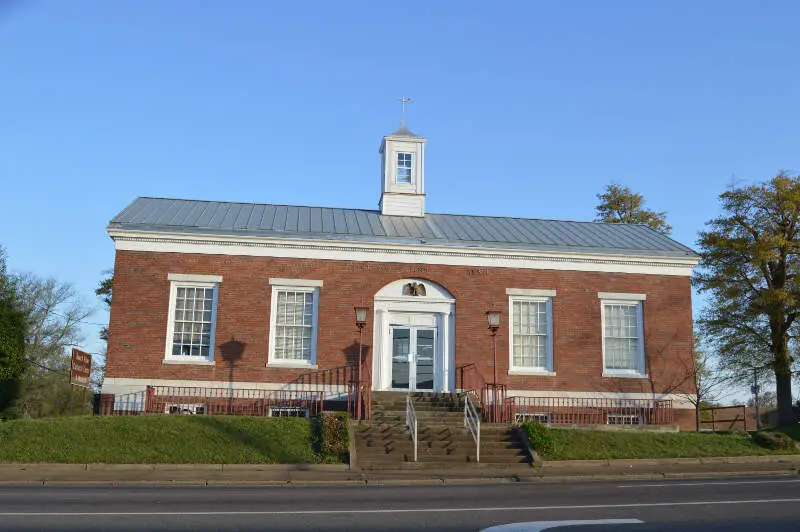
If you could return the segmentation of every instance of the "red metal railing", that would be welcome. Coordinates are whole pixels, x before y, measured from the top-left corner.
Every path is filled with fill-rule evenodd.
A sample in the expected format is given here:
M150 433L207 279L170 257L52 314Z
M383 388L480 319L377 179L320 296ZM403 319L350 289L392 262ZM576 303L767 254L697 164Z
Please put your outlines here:
M456 387L466 391L472 391L476 396L476 400L479 399L479 392L487 383L476 363L470 363L457 368L457 380Z
M507 386L503 384L485 384L480 391L480 401L484 421L492 423L496 423L507 422L506 405Z
M290 415L304 412L308 415L315 415L323 410L326 392L298 390L271 390L224 388L206 388L159 386L148 386L146 408L147 413L202 413L218 415L247 415L251 416ZM203 408L204 412L191 412L199 408Z
M101 396L96 412L100 415L153 414L201 414L224 415L269 416L309 416L316 415L324 409L326 399L333 397L333 392L298 390L277 390L157 386L147 386L144 392L115 396Z
M490 422L503 422L504 411L503 407L507 393L507 386L504 384L498 384L488 383L478 368L477 363L470 363L458 368L457 379L461 389L473 396L474 401L480 405L481 415L483 421Z
M633 399L566 397L520 397L516 396L505 399L498 417L501 422L518 422L530 420L554 424L577 424L582 425L605 424L640 425L640 424L655 425L672 424L674 417L672 400L664 399Z
M361 381L356 377L351 380L347 385L347 409L348 413L353 420L371 420L372 404L372 361L371 354L369 353L363 357L360 374L354 371L354 375L360 375ZM359 398L360 400L360 411L359 408Z
M362 382L359 383L359 392L362 398L362 419L367 421L371 420L372 404L372 360L371 353L368 353L364 358L362 365L362 369L361 373L362 377Z

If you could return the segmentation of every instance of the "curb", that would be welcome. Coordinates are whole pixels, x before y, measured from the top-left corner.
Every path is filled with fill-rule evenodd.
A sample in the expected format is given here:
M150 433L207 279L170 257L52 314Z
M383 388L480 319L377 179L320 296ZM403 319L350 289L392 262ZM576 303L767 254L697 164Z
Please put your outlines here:
M31 471L44 470L65 473L89 471L100 472L148 472L152 471L211 472L266 472L270 473L309 472L339 473L351 471L349 464L107 464L101 463L79 464L45 463L0 463L0 476L5 472Z
M0 486L217 486L371 486L483 484L522 482L552 483L582 481L655 480L671 479L782 476L797 476L800 472L800 455L764 455L760 456L656 459L552 461L523 469L490 471L477 469L445 471L403 470L379 472L364 472L345 464L55 464L49 463L27 464L0 463Z
M496 477L472 477L386 478L374 478L322 480L228 480L224 479L140 480L0 480L0 487L27 486L47 486L126 487L168 486L183 487L215 487L238 486L284 487L374 486L459 485L522 483L553 483L648 480L659 481L674 479L716 479L736 477L794 477L798 475L798 470L781 469L758 471L749 470L720 472L699 472L591 474L559 475L548 476L542 475L535 475Z

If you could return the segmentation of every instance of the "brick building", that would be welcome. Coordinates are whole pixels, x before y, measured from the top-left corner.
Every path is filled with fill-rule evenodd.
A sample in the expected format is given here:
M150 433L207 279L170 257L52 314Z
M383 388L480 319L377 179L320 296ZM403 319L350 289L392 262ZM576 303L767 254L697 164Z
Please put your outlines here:
M363 340L370 389L453 392L496 381L505 386L506 397L620 401L672 399L676 422L691 428L693 412L685 394L693 393L688 377L693 347L690 274L698 259L690 249L645 226L425 213L425 140L402 127L381 143L382 193L378 211L152 198L138 198L111 221L108 230L117 250L104 394L135 398L147 385L272 390L303 388L345 394L348 378L340 371L357 366L359 347L353 308L369 308ZM486 319L489 309L503 312L496 338L496 368Z

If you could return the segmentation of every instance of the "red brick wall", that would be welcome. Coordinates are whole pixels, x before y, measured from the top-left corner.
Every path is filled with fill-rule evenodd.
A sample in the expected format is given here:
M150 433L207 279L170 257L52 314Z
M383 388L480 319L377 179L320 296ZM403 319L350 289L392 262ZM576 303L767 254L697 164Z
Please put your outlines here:
M325 282L320 290L317 359L320 371L353 363L358 332L354 325L353 306L365 303L371 306L374 294L391 281L407 277L425 278L444 286L456 299L456 367L476 362L485 378L491 377L491 345L484 312L491 307L503 310L503 326L497 333L500 380L517 389L664 393L683 380L691 359L692 340L691 285L688 277L565 271L288 259L236 256L118 251L116 259L106 377L200 380L228 380L228 369L221 361L220 345L232 339L245 344L244 353L234 369L234 380L265 382L289 382L310 374L311 370L267 368L269 314L271 291L269 277L319 279ZM168 317L169 289L168 273L223 275L219 291L216 336L216 366L163 365ZM508 376L508 299L505 288L533 288L558 290L553 302L555 377ZM636 292L648 295L643 307L648 379L602 378L600 303L597 292ZM372 343L371 319L364 331L365 344ZM690 391L692 386L686 382L680 389Z

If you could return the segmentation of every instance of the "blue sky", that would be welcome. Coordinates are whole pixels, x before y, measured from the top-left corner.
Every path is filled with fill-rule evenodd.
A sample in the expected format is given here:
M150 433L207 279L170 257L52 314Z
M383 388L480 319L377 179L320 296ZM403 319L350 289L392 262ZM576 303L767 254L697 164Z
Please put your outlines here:
M99 309L92 322L108 319L92 292L104 270L113 266L113 244L104 231L108 220L139 195L370 208L378 205L379 139L399 125L399 95L411 96L408 128L428 137L426 180L429 211L585 220L593 219L597 193L609 182L621 182L644 194L650 207L667 211L675 239L693 246L699 229L717 212L716 197L734 177L745 182L767 179L781 169L800 170L800 35L800 3L795 1L433 2L96 1L78 0L72 2L0 0L0 181L4 195L0 215L0 243L8 248L11 268L72 281L86 301ZM86 324L87 348L99 351L94 326Z

